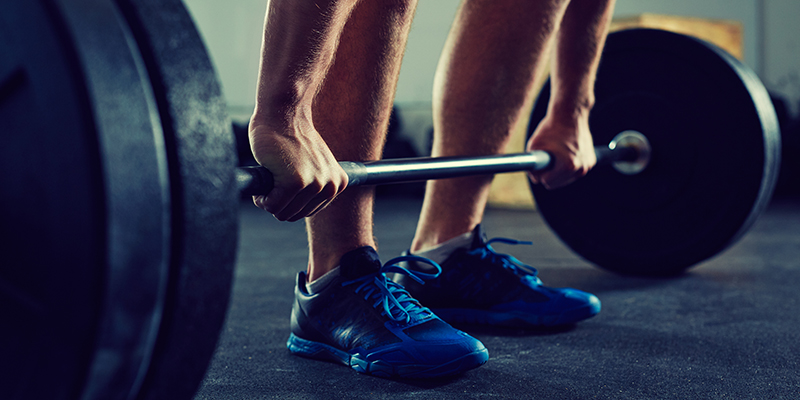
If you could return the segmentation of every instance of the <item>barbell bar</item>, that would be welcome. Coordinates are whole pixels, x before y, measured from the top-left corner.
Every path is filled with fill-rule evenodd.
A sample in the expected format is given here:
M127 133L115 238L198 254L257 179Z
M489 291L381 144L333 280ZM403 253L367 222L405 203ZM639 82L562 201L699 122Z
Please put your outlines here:
M471 157L427 157L392 159L367 162L342 161L338 163L348 176L348 186L393 184L478 175L493 174L521 171L541 171L550 168L554 161L550 153L541 150L524 153ZM619 134L606 146L596 146L597 166L611 165L627 174L639 173L646 168L651 151L649 143L643 134L633 131L624 131ZM237 187L242 195L266 195L271 191L274 183L272 175L266 168L258 166L236 168Z

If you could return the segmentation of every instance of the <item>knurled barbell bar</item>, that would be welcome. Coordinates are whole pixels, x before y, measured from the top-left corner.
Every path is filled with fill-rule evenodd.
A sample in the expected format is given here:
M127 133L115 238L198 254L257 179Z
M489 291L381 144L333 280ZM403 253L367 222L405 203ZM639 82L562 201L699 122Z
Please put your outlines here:
M227 308L237 244L239 190L252 178L236 171L235 146L219 85L199 34L181 0L30 0L0 2L0 181L4 189L0 201L0 254L0 308L5 322L0 334L0 394L6 399L188 399L193 396L211 359ZM595 85L596 104L589 118L595 143L614 143L597 149L601 163L617 162L616 168L597 168L568 187L550 191L532 186L540 212L559 237L581 256L609 270L642 275L675 274L718 253L742 235L767 204L777 176L779 141L777 120L765 89L749 69L712 45L684 36L661 31L635 30L609 35ZM352 184L441 178L455 174L482 174L547 167L546 153L483 158L350 164ZM545 86L532 113L530 132L544 115L549 91ZM641 132L652 147L644 145L637 133Z

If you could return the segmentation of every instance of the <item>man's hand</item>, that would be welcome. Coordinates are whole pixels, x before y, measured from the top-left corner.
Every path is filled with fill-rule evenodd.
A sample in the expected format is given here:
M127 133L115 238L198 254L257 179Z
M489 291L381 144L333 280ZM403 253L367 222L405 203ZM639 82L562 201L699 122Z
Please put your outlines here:
M266 126L251 123L249 135L251 145L256 161L273 173L274 187L267 196L253 196L255 206L273 214L280 221L295 221L314 214L322 209L344 190L348 182L347 175L342 169L326 144L310 123L297 123L295 127L288 132L272 129Z
M552 168L545 171L535 172L529 172L531 179L534 183L540 183L549 189L562 187L584 176L596 163L596 156L588 123L588 112L576 118L563 119L555 118L549 112L538 126L527 145L527 150L543 150L549 152L554 157L555 163Z
M313 104L334 58L343 28L358 0L278 0L268 2L264 31L255 108L251 119L249 137L255 160L273 174L275 188L266 196L254 196L255 205L273 214L278 220L293 221L312 215L322 209L347 186L347 176L338 164L329 147L316 129L312 117Z
M585 175L597 163L588 121L589 113L595 101L594 94L594 82L614 6L615 0L599 0L588 2L570 1L565 11L557 34L551 76L551 96L547 114L535 131L528 143L528 150L544 150L549 152L555 157L555 165L549 171L529 173L534 182L543 184L548 189L562 187Z

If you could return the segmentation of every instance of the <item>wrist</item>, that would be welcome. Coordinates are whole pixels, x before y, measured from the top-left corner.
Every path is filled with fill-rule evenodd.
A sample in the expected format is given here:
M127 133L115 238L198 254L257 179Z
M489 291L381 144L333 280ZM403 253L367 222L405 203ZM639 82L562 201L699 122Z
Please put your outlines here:
M591 110L594 105L594 96L582 96L580 97L555 99L551 102L548 113L557 120L565 122L576 122L588 117Z
M297 96L288 93L280 95L273 95L269 97L258 97L255 108L250 120L250 124L251 128L259 126L268 127L272 129L281 130L293 127L305 117L310 117L310 105L307 105Z

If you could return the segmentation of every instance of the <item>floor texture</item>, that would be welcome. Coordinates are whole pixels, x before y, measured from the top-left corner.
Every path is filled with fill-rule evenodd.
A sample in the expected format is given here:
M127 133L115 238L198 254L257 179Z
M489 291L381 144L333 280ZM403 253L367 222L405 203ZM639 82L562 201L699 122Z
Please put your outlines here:
M566 249L548 230L536 212L488 210L484 224L490 237L505 237L534 241L534 246L494 246L536 267L547 286L571 286L591 292L600 297L604 308L598 316L569 328L553 331L527 331L462 328L484 342L490 352L489 362L454 379L422 381L387 380L359 374L344 366L292 356L286 348L293 288L296 272L305 268L307 253L303 223L281 223L249 204L242 203L240 248L229 314L213 361L195 399L378 399L382 398L447 399L481 398L558 399L800 399L800 201L777 200L741 241L720 255L674 279L646 279L619 276L591 266ZM416 198L379 197L376 213L376 232L384 261L402 252L410 243L421 202Z

